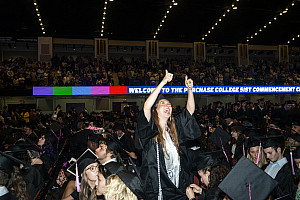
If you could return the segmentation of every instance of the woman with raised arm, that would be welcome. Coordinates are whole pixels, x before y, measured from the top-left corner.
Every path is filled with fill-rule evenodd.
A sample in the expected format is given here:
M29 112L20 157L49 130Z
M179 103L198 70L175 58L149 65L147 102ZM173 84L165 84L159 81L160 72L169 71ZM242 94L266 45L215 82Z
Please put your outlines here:
M193 182L193 177L190 173L190 160L187 155L187 151L186 147L182 145L185 141L195 139L201 136L201 131L193 115L195 108L195 104L193 92L193 81L186 76L185 79L185 85L187 88L188 98L186 108L180 114L175 117L172 114L172 104L159 93L168 82L172 81L173 75L166 70L166 74L164 78L153 91L144 104L143 110L139 114L137 122L136 141L136 148L141 152L142 156L141 177L146 197L146 199L169 199L186 199L185 193L185 189L189 184Z

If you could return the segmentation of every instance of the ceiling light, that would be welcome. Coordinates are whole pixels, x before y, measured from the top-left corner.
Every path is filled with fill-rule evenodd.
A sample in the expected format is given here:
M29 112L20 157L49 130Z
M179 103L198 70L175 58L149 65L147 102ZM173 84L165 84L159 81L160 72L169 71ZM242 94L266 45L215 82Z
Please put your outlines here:
M218 24L216 21L215 25L217 26Z
M249 42L249 39L247 39L247 42Z
M163 24L160 24L160 28L162 25Z
M232 4L232 7L234 7L234 4Z
M179 4L176 2L172 5L177 6Z
M210 33L210 31L207 32Z
M285 14L286 13L287 13L286 9L285 11L281 12Z
M164 18L167 18L167 15L165 15Z
M113 2L115 0L110 0L108 1Z
M159 27L157 30L160 31Z
M164 19L161 21L164 22Z
M105 1L105 4L107 4L107 1Z
M225 17L225 14L223 14L223 17Z
M44 30L44 27L40 28L43 30Z
M102 29L104 29L104 26L102 24Z
M202 38L203 41L205 38Z
M43 26L43 23L40 23L41 26Z
M264 28L266 28L266 25L264 25Z
M269 24L271 24L271 21L269 21Z
M154 37L155 38L156 38L155 34Z
M172 8L172 5L170 5L169 8Z
M38 11L38 8L36 8L36 11Z
M297 35L297 37L300 37L300 35Z
M228 9L227 12L230 12L230 9Z
M207 34L205 34L205 37L207 37Z
M251 40L253 37L254 36L251 36Z
M168 13L169 13L169 10L165 11Z
M214 27L210 28L213 29L214 29Z
M289 43L290 43L290 41L286 42Z
M257 35L257 32L254 34Z
M106 22L102 21L102 25L103 24Z
M275 18L274 16L274 20L277 20L276 16Z
M221 17L219 20L220 21L222 21Z
M238 8L236 6L232 8L235 10Z
M295 40L295 38L292 38L292 40Z
M39 20L40 21L41 21L40 17Z
M284 9L287 11L288 11L288 8Z
M290 5L294 6L294 2Z
M263 29L259 29L260 33L262 30Z
M102 32L101 35L102 36L103 36Z
M34 3L35 7L37 4L35 1Z
M45 34L45 32L42 33Z

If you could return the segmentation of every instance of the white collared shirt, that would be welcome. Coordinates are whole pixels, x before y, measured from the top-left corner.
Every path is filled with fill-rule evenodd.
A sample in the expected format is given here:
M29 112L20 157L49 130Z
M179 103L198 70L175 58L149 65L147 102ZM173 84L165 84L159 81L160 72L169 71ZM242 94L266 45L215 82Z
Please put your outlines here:
M270 162L266 169L265 168L265 172L269 175L270 175L274 180L276 176L280 169L288 162L286 158L285 157L283 158L278 161L274 163L270 161Z
M5 186L1 186L3 187L0 187L0 197L8 193L9 193L9 192Z
M103 166L111 162L117 162L117 159L115 158L113 158L109 160L102 164Z

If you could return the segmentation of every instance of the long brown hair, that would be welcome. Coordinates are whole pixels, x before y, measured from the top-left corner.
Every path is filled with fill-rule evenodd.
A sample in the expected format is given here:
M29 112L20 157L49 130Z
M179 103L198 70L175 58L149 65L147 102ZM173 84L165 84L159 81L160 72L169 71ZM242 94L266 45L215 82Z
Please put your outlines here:
M155 141L162 145L164 153L167 155L165 141L163 136L164 130L164 128L160 126L159 120L158 113L156 109L157 105L156 105L153 111L153 118L156 125L158 129L158 135L157 135L154 137ZM170 137L174 144L177 150L178 154L180 153L179 145L178 140L178 136L175 125L175 119L171 115L170 120L167 121L167 125L169 128L169 133Z

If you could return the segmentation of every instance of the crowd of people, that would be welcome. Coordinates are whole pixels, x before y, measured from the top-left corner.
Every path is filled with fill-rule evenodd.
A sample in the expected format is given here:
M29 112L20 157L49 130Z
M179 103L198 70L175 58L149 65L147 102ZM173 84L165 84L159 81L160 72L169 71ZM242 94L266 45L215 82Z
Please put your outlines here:
M59 104L52 114L43 114L39 108L28 111L9 110L6 105L0 115L1 126L0 131L1 152L0 157L0 199L62 199L66 200L79 199L118 199L122 200L141 199L206 199L271 199L281 198L300 199L300 127L299 102L287 101L281 105L260 99L256 102L249 102L242 100L224 105L219 101L200 108L195 103L192 90L195 80L188 76L184 76L183 83L188 89L186 108L181 109L178 105L175 109L168 100L159 93L164 85L172 83L175 75L166 71L163 79L147 99L142 109L126 107L122 113L109 112L89 113L85 110L79 113L74 109L63 113Z
M174 79L170 85L183 85L185 74L193 79L197 85L219 86L226 85L289 85L300 85L300 75L299 70L296 65L287 63L283 64L267 62L262 60L254 61L252 65L239 67L233 63L229 63L223 64L219 63L197 62L187 59L166 59L160 62L147 62L142 58L135 59L133 58L129 61L122 58L111 58L107 61L100 61L90 57L83 57L77 56L76 58L64 56L60 57L54 56L49 64L41 63L31 59L21 58L6 60L0 63L0 88L30 88L33 86L103 86L126 85L136 86L149 85L157 86L164 76L164 71L161 69L167 69L174 74Z

